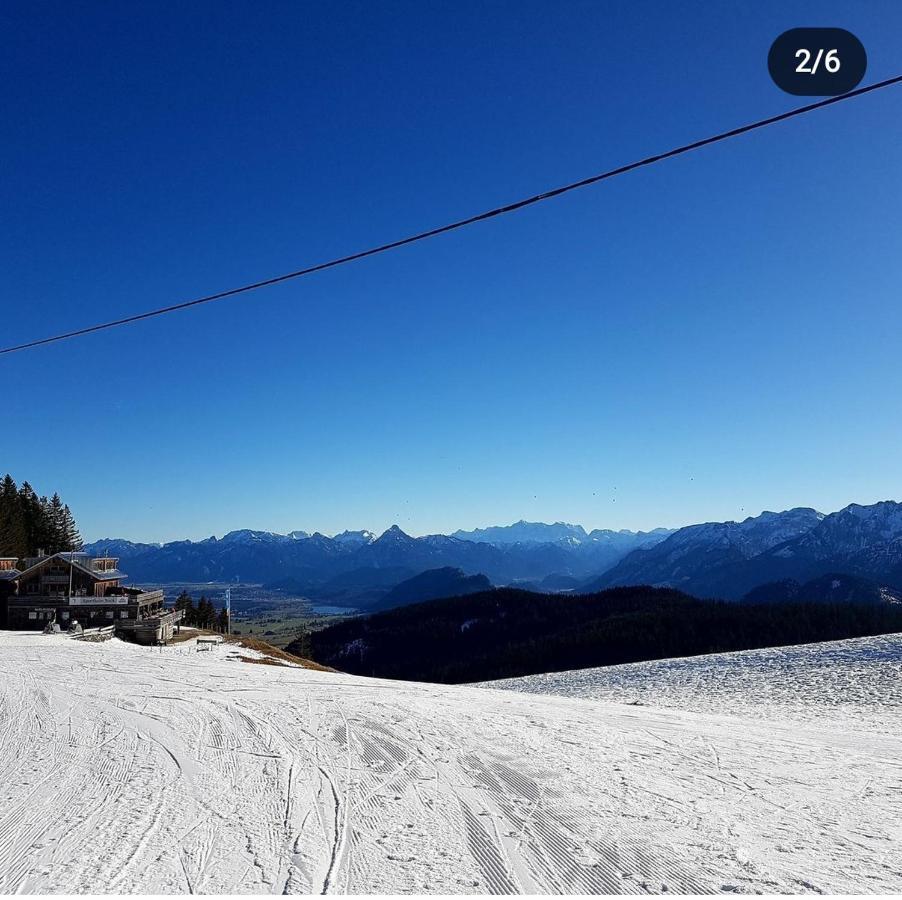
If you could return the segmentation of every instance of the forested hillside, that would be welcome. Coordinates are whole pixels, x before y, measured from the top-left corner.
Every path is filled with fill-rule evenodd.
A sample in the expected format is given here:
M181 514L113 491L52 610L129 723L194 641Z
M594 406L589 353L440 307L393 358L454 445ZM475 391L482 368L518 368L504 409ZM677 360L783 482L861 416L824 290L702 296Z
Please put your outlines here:
M82 543L75 520L69 508L55 492L49 500L46 496L39 496L26 480L20 488L8 473L0 483L0 556L22 558L33 555L41 548L49 553L82 549Z
M411 680L459 683L648 660L849 638L902 631L902 605L887 603L790 602L753 605L697 599L675 590L643 587L619 588L584 596L539 594L509 589L498 589L462 597L432 601L346 621L310 635L312 658L349 673Z
M386 610L398 607L451 596L461 596L491 589L492 585L488 578L481 574L467 575L460 568L444 567L438 569L428 570L398 584L374 605L373 610Z

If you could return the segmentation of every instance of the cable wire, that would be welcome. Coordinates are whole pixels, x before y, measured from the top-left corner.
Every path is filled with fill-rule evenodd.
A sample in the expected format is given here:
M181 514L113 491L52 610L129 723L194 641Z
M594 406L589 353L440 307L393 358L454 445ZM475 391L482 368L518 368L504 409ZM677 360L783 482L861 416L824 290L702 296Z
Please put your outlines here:
M389 251L477 223L501 216L590 185L774 124L832 105L840 103L902 82L902 74L838 96L829 98L711 136L535 195L479 214L397 240L281 275L205 296L67 332L0 349L0 355L16 352L136 322L257 290Z

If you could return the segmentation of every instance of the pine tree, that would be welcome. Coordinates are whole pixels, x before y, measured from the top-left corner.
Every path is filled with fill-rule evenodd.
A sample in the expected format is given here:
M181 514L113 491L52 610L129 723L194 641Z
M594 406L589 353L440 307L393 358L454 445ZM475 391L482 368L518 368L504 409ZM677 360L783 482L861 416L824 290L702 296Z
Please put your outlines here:
M28 554L27 539L27 532L16 482L7 474L0 483L0 556L21 558Z
M49 499L43 495L38 498L39 510L36 528L38 546L48 553L55 552L56 535L54 531L52 510Z
M84 545L81 536L74 518L68 505L63 505L62 524L64 549L70 551L81 551Z
M176 600L175 605L175 610L182 610L184 613L183 623L188 626L195 626L197 623L197 614L193 600L187 592L183 591Z
M198 602L197 615L198 621L197 626L204 629L212 629L215 625L215 618L216 614L214 605L203 595Z
M55 492L51 500L38 496L30 484L25 480L19 488L8 473L0 482L0 555L16 557L20 559L34 555L41 549L48 553L81 549L83 545L75 520L70 510Z
M225 608L222 608L219 612L217 618L217 630L224 634L229 631L229 619L228 614Z
M48 553L55 553L70 549L66 545L64 515L63 505L58 493L54 493L49 503L45 497L41 499L44 521L47 537L47 544L46 549Z
M309 658L312 656L310 630L302 625L298 629L294 640L291 644L291 652L295 655L305 658Z
M47 550L47 532L44 509L40 499L28 481L23 481L19 491L19 500L26 533L26 555L34 554L41 549Z

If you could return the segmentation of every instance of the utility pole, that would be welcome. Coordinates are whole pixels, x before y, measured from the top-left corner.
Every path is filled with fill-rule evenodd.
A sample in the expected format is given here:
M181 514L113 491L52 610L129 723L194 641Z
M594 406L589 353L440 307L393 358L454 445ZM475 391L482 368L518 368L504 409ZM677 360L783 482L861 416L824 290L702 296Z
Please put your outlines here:
M230 636L231 630L231 589L229 586L225 591L225 602L227 621L227 636Z

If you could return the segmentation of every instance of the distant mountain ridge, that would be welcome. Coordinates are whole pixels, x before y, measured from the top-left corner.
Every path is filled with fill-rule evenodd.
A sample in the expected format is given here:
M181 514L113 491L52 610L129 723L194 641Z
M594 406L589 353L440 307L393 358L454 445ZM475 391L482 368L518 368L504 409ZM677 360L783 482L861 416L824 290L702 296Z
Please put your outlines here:
M883 501L867 506L852 504L827 516L805 507L780 513L766 513L743 522L713 523L682 528L652 548L633 552L586 586L593 589L640 583L678 588L697 596L718 596L737 600L758 585L788 579L803 583L831 573L847 573L895 588L902 588L902 503Z
M552 574L580 580L609 567L632 549L662 540L669 532L662 529L647 533L619 532L598 530L588 534L579 526L567 526L572 532L534 522L532 536L553 535L559 539L519 541L509 537L492 542L439 534L413 538L395 524L378 536L369 531L346 531L334 536L296 531L286 534L248 529L233 530L219 539L213 536L200 541L174 541L160 546L109 538L86 545L87 552L108 552L119 557L133 580L153 582L235 580L292 585L292 590L314 594L350 571L370 572L389 568L412 574L445 567L457 568L469 575L483 574L496 584L543 579Z
M804 583L829 573L843 573L902 590L902 504L888 500L866 506L855 503L828 515L804 506L780 512L767 511L739 522L715 522L647 532L592 530L562 522L550 524L525 522L412 538L396 524L378 536L368 530L346 531L333 537L296 530L287 535L244 529L199 541L177 541L160 545L109 538L86 545L87 551L118 556L134 582L234 581L278 583L295 593L312 597L326 596L350 606L374 603L398 583L426 571L445 568L460 569L466 576L485 575L494 586L529 584L574 593L641 584L676 588L696 596L740 599L758 585L789 579Z
M712 586L720 583L721 572L789 539L806 533L823 519L822 514L811 508L797 508L778 513L767 511L739 522L729 521L688 526L678 530L651 548L629 554L608 571L586 586L590 590L637 584L645 584L674 587L691 593L700 592L702 596L711 595Z
M673 533L673 529L658 528L648 532L623 530L595 529L588 533L582 526L563 522L549 523L520 521L508 526L491 526L468 531L460 530L453 532L452 536L462 540L496 544L537 543L552 543L565 542L573 544L591 543L608 545L613 547L634 549L639 546L661 540Z

